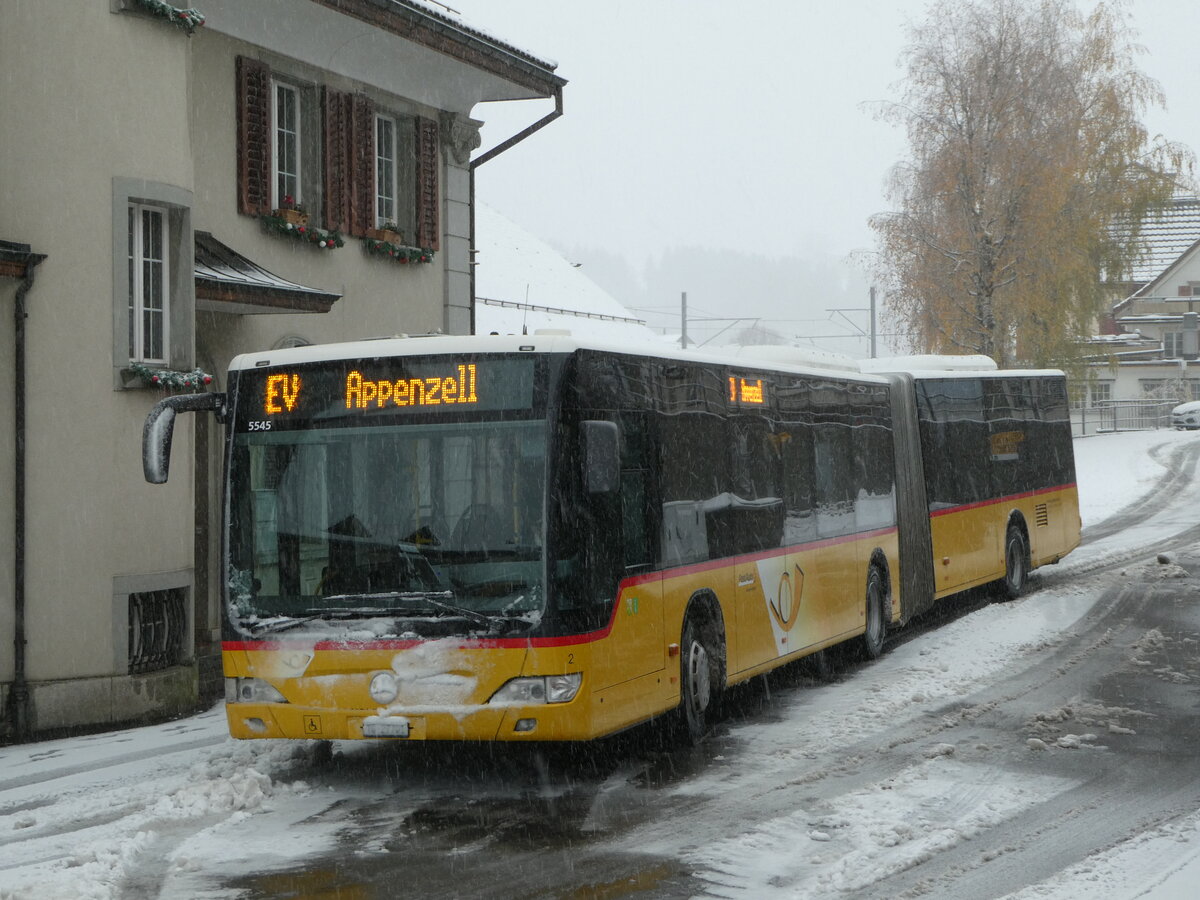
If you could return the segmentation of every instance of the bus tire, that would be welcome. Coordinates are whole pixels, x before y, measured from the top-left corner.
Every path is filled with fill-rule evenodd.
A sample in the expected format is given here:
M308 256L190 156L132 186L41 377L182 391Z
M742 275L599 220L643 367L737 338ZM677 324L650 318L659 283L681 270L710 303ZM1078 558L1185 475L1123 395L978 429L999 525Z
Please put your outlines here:
M865 630L860 643L864 654L869 659L876 659L882 654L884 647L884 640L886 632L885 609L885 597L886 591L883 576L878 566L873 565L869 568L865 596Z
M689 746L694 746L702 739L707 729L707 713L714 699L713 682L713 670L717 662L714 657L711 643L705 640L705 632L696 615L689 615L685 623L681 640L680 663L680 688L681 696L678 714L678 730L681 741Z
M1005 541L1005 574L1002 580L1003 595L1007 599L1016 599L1024 593L1027 584L1029 569L1029 549L1022 530L1016 523L1008 525Z

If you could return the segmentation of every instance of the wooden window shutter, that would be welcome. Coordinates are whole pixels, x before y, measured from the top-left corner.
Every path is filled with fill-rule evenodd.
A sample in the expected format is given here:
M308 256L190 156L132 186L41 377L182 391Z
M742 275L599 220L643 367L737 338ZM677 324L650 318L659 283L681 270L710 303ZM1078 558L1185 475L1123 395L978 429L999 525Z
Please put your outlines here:
M355 236L363 236L373 224L374 183L374 103L364 95L336 91L326 88L323 92L325 198L324 209L324 225Z
M236 61L237 107L238 212L250 215L260 215L271 212L271 81L269 67L256 60L239 56Z
M365 235L367 230L374 227L375 181L375 145L374 124L375 105L368 96L355 94L352 99L349 121L348 148L349 152L348 165L351 172L352 188L350 193L349 226L351 233L358 236Z
M348 230L350 225L350 200L352 172L348 142L352 95L324 88L322 100L323 126L323 150L324 198L323 223L326 228Z
M416 245L438 251L440 234L438 201L439 159L439 126L436 120L418 118L416 132L416 168L417 180L415 196L416 200Z
M1193 295L1193 290L1192 286L1188 285L1182 285L1178 287L1178 296L1184 297L1188 297Z

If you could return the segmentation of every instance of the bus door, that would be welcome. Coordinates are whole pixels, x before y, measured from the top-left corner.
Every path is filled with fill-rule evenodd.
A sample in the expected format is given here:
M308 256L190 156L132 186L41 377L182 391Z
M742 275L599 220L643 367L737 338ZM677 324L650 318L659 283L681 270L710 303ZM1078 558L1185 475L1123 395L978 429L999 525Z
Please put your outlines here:
M660 672L666 664L666 645L664 639L664 609L662 575L656 571L658 518L655 513L651 472L646 464L648 452L642 415L627 412L619 415L621 434L621 464L619 496L615 498L610 528L600 527L585 539L596 545L611 545L610 553L621 573L612 622L609 645L595 662L597 687L605 687Z
M667 651L664 635L664 597L662 573L656 567L654 535L657 522L651 517L648 499L649 474L646 470L623 468L621 474L618 526L588 535L587 540L596 543L613 543L622 572L612 616L612 625L606 640L597 644L592 656L594 705L592 725L599 732L605 732L645 719L662 711L665 700L677 686L669 684L663 671L666 665Z

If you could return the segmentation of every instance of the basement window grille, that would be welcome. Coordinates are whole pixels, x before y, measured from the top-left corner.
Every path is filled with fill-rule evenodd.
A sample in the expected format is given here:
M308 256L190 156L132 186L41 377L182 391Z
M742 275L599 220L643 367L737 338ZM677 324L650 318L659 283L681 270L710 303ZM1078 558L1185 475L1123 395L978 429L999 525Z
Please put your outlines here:
M128 598L129 622L129 670L132 675L161 670L177 665L182 661L187 624L186 611L187 588L179 587L130 594Z

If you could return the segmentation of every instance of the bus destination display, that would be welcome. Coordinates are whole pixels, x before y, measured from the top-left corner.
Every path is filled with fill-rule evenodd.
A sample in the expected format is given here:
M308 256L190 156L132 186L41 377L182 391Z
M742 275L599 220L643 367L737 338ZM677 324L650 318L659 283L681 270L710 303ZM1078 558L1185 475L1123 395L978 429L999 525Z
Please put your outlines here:
M399 358L350 360L340 365L300 366L293 370L247 373L242 384L246 399L257 398L244 408L250 416L262 415L266 421L284 422L365 415L463 410L529 409L532 405L534 373L531 359L418 360Z
M728 376L729 400L733 405L764 405L766 401L766 393L763 379L756 379L752 381L743 377Z

